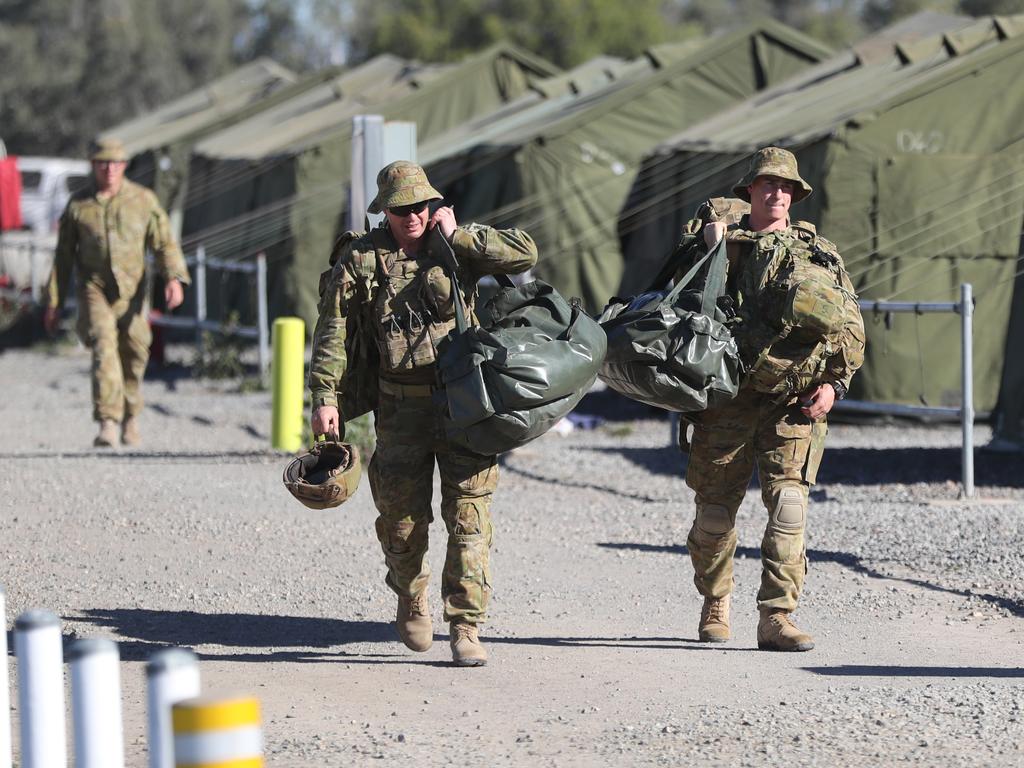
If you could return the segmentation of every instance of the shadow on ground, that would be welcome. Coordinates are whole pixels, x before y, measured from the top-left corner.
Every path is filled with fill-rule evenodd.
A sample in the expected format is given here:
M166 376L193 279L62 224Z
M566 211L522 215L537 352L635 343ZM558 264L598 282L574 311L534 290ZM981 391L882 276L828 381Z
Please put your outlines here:
M941 448L923 447L901 448L827 448L817 479L818 484L862 485L961 482L961 449L957 447ZM577 450L621 455L625 460L654 474L681 476L685 474L686 458L673 446L668 444L668 428L666 424L666 445L662 448L641 448L581 447ZM1019 455L986 453L978 450L975 457L975 486L980 489L987 487L1024 487L1024 462Z
M199 657L230 661L322 661L326 658L348 655L337 646L366 643L395 643L394 627L385 622L287 616L217 613L210 614L186 611L162 611L146 609L87 609L65 618L107 629L125 639L117 641L123 660L145 660L156 650L170 646L190 648L209 645L248 649L242 653L201 653ZM268 649L265 653L251 652L260 648ZM370 654L360 653L355 655L365 659ZM380 654L386 658L392 654Z
M831 562L872 578L901 582L925 589L966 597L976 598L1008 611L1015 616L1024 618L1024 599L1017 599L996 595L946 587L919 579L891 576L865 564L861 558L850 553L808 549L807 559L812 562ZM664 553L688 556L688 548L684 545L655 545L639 543L598 542L598 547L616 550L629 550L653 553ZM736 558L761 559L760 548L749 547L737 547Z
M804 667L803 670L821 675L832 676L897 677L911 677L992 678L1024 678L1024 669L1020 668L985 667L905 666L898 665L888 666L862 665L841 665L833 667Z

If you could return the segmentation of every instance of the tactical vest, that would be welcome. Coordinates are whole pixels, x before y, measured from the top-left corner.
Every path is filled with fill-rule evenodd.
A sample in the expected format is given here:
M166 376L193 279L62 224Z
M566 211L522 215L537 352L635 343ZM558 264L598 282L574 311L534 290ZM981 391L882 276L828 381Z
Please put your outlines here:
M834 244L816 235L813 225L798 221L786 230L763 233L736 231L729 234L730 243L737 243L741 250L735 284L739 302L739 322L734 331L746 368L745 383L757 391L779 395L781 399L807 389L821 381L829 359L840 349L842 331L849 313L856 310L856 297L844 284L845 271Z
M358 291L365 309L364 319L367 327L359 330L372 336L379 356L379 375L386 379L408 383L434 383L437 346L455 326L452 283L432 249L427 247L425 253L414 258L397 249L386 228L378 227L360 239L371 248L353 247L349 264L359 284ZM473 295L462 303L469 317L473 317Z

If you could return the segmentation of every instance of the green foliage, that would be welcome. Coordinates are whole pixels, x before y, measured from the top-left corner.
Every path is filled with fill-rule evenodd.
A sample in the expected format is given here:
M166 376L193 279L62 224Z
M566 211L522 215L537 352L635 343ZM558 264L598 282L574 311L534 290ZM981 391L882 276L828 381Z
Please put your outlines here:
M665 40L671 31L662 14L660 0L635 0L627 4L614 0L357 0L359 9L352 46L353 57L363 59L384 52L431 61L453 61L498 41L508 41L530 50L563 67L570 67L602 53L626 57L636 56L652 44Z
M958 7L961 12L973 16L996 15L1008 15L1024 13L1024 0L960 0Z
M941 12L953 12L952 0L869 0L865 3L861 13L861 17L867 29L874 31L926 9Z

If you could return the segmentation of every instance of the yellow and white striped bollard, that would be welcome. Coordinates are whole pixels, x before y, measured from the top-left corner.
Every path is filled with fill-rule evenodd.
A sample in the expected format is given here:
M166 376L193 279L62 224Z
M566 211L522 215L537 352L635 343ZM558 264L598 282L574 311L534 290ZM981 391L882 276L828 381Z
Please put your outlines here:
M205 696L177 702L172 709L175 764L176 768L264 768L259 701L251 697L237 697L217 698Z

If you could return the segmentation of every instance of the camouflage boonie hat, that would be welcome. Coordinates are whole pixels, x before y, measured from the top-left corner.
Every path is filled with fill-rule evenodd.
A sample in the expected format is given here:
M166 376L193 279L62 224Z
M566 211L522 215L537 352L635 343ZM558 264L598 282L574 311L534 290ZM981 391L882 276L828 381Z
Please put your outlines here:
M396 161L386 166L378 173L376 181L379 192L368 207L368 213L381 214L384 209L437 199L442 199L443 195L431 186L422 167L410 161Z
M90 147L90 161L118 161L127 162L129 158L123 142L119 139L115 138L104 138L100 137L92 141Z
M793 182L797 185L792 194L792 202L796 203L808 197L812 192L812 187L799 175L797 161L793 153L779 147L767 147L757 150L751 157L747 173L733 188L734 195L748 202L750 198L747 188L759 176L776 176Z

